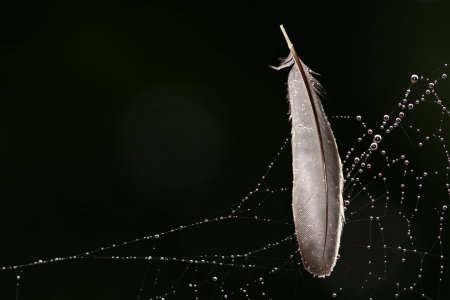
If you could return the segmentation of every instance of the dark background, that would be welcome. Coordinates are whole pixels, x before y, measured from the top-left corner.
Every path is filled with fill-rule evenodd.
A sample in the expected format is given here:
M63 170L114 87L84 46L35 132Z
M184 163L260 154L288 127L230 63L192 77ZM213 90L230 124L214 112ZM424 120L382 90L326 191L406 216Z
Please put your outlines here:
M265 5L241 1L237 4L165 4L142 1L115 2L88 1L32 2L16 1L0 8L1 59L0 132L0 192L1 206L0 229L0 265L10 265L77 253L114 242L128 240L197 221L235 203L252 188L289 133L285 85L287 72L274 72L268 66L289 53L278 26L283 23L304 62L321 74L320 80L328 93L324 108L331 114L366 115L369 121L391 110L408 86L411 73L429 74L450 61L450 2L424 1L367 1L358 4L341 1L334 4L322 1L283 3L278 1ZM94 265L66 272L46 265L33 269L32 280L24 273L20 299L134 299L139 276L110 275L118 270L109 265L110 277L101 283L92 279L101 267ZM0 299L12 299L15 292L14 272L2 272ZM281 181L290 182L288 173Z

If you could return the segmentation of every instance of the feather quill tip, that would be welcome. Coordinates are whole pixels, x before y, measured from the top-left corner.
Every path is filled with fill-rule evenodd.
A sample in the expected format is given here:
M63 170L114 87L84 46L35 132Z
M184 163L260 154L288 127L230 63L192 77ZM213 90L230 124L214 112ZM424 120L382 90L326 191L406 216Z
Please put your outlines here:
M287 34L287 33L282 23L280 26L280 28L281 30L290 49L293 48L293 45Z

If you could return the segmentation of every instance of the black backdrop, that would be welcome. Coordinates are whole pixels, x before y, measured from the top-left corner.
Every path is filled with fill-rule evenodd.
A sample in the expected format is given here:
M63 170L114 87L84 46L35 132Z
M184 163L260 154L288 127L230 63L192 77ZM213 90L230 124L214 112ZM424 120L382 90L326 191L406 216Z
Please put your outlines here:
M289 53L278 26L283 22L304 62L321 74L320 80L327 91L326 110L332 114L365 114L370 120L390 110L407 87L411 73L428 74L450 60L450 3L446 1L424 1L378 1L355 4L341 1L334 4L321 1L257 4L242 1L235 5L219 4L165 4L142 1L104 2L98 1L16 2L0 8L2 68L0 112L0 192L1 206L0 229L0 264L9 265L76 253L114 242L159 232L203 218L239 200L259 178L289 132L285 91L286 72L276 72L267 67ZM109 291L99 284L79 283L69 274L46 265L37 268L32 281L24 273L21 291L23 299L133 299L135 290L123 282L133 283L134 278L111 277L109 283L114 289ZM13 272L1 272L0 299L13 299L15 281ZM98 265L78 270L95 276ZM64 292L68 285L77 291ZM282 180L289 183L290 173ZM55 271L61 282L55 279Z

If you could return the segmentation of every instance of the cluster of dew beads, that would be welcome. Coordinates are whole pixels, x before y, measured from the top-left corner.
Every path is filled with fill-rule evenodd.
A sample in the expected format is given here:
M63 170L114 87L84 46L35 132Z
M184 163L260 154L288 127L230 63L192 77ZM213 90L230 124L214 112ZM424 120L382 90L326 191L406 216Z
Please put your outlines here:
M79 266L90 261L110 262L113 267L120 263L136 267L127 277L136 278L128 298L160 300L171 299L293 299L307 298L360 299L412 298L439 299L449 286L446 261L449 235L447 215L450 193L449 179L450 159L447 146L449 113L439 92L448 76L442 71L436 78L431 79L416 75L410 76L411 84L391 112L380 116L378 124L370 124L361 116L338 115L330 118L332 127L337 122L359 127L361 131L350 144L344 145L338 141L344 172L344 200L345 222L336 266L330 276L325 278L313 278L303 267L294 230L291 206L291 177L282 177L291 174L290 138L286 139L253 188L233 205L214 215L161 232L126 241L119 242L69 256L57 257L1 267L2 274L14 278L16 285L10 287L19 295L30 287L30 271L51 278L52 268L43 265ZM76 285L72 280L58 280L58 287L63 286L65 290ZM52 275L64 279L63 270ZM114 294L115 285L107 289Z
M449 181L450 158L447 145L449 112L438 90L448 77L444 71L432 79L412 74L411 84L397 104L395 109L381 118L379 125L369 126L361 115L354 118L364 132L356 139L357 143L346 152L343 162L345 184L344 188L345 224L341 244L339 261L330 281L335 287L331 293L332 297L375 299L381 297L412 299L416 298L439 299L448 291L449 283L445 272L446 266L446 248L449 241L446 229L446 214L450 196ZM346 275L342 278L334 277L338 273Z

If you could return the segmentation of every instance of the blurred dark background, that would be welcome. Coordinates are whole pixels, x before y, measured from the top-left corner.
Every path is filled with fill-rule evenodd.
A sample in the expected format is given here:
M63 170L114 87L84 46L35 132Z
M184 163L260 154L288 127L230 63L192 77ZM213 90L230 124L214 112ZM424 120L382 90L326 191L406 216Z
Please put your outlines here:
M0 265L9 265L77 253L111 243L152 234L202 219L235 203L253 187L289 133L285 84L287 72L271 70L268 66L289 53L278 26L284 24L303 61L320 74L320 80L328 94L323 106L330 115L365 115L369 121L391 110L409 85L411 73L429 74L450 61L450 1L366 1L357 4L339 1L333 4L323 1L259 4L242 1L235 6L222 2L214 4L174 4L145 1L14 1L0 7L1 56L0 147L0 192L1 206L0 229ZM60 281L42 283L23 274L22 299L135 299L135 286L140 280L123 276L113 276L103 285L87 279L81 284L73 273L93 276L100 267L94 266L65 273L50 266L42 266L32 270L43 281L58 276ZM14 298L15 282L13 272L3 272L0 299ZM40 284L49 286L44 292L27 292ZM336 125L337 137L348 134ZM289 169L281 181L291 182ZM115 290L104 289L109 283ZM112 274L118 270L109 265Z

